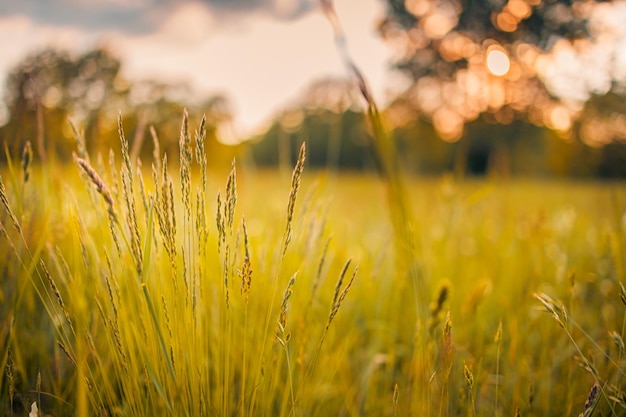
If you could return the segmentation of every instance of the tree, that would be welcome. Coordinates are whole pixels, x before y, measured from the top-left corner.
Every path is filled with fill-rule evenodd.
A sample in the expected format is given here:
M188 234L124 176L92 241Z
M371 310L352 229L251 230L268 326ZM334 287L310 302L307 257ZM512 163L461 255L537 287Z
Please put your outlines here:
M357 170L372 169L374 165L373 157L367 145L369 134L365 115L353 106L355 102L353 83L343 79L326 78L313 81L301 96L291 105L275 116L275 120L261 136L251 143L251 151L256 163L260 165L278 165L284 172L289 173L294 162L301 142L307 141L307 164L317 168L326 168L331 172L343 169Z
M68 120L84 120L90 134L98 127L99 117L103 110L116 107L120 110L127 108L128 85L119 81L120 62L104 49L96 50L77 57L52 49L48 49L28 57L9 73L7 80L7 86L5 98L9 113L9 120L2 130L2 137L8 143L13 155L17 153L26 140L36 141L39 156L44 160L47 153L44 139L56 153L67 154L66 148L72 144L67 134Z
M141 152L149 156L152 151L150 143L148 126L153 125L159 137L161 150L172 155L177 153L181 114L186 106L192 120L199 119L205 112L207 117L207 151L213 160L229 159L234 150L218 144L218 126L230 118L230 111L227 99L219 95L210 97L195 104L179 102L171 97L186 97L191 95L186 85L170 85L148 80L132 83L120 76L121 62L106 49L98 49L76 56L50 49L31 55L13 69L7 78L7 85L5 99L9 114L8 122L0 128L0 141L7 144L12 155L19 155L26 141L30 140L36 148L40 157L44 160L49 152L68 161L76 147L75 139L69 123L73 122L86 142L87 150L94 155L99 152L107 156L109 149L120 149L116 118L121 111L126 135L131 143L131 154L138 157Z
M600 4L593 0L387 0L387 13L380 25L381 34L399 51L395 66L412 80L411 86L399 100L411 105L432 122L438 133L444 140L457 141L463 134L467 124L481 117L490 123L507 125L516 120L523 120L564 133L570 132L576 120L583 112L585 102L594 95L604 95L621 87L618 79L598 87L591 82L576 95L568 94L568 85L559 85L551 75L558 64L558 53L572 55L580 62L584 59L593 60L592 56L585 58L585 54L601 42L591 35L604 29L590 25Z

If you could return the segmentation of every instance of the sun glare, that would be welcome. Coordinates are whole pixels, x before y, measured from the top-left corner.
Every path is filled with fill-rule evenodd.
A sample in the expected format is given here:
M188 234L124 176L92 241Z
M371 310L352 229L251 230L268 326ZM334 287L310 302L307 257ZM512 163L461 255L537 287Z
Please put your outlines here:
M487 54L487 68L492 75L501 76L507 74L510 68L510 61L506 53L499 49L491 49Z

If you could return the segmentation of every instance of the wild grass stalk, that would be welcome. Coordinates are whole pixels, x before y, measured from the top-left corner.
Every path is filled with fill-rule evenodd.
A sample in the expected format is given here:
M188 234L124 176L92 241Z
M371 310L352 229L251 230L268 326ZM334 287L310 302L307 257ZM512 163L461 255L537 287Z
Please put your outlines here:
M500 374L500 360L502 337L502 331L503 333L502 324L502 320L500 320L499 324L494 337L494 342L496 345L496 363L495 384L494 407L494 415L497 417L499 414L499 410L498 406L499 396Z
M192 228L191 179L191 174L193 157L191 140L189 133L189 118L187 110L184 109L179 138L179 157L180 183L184 214L183 219L182 231L184 238L184 247L182 251L183 261L182 280L185 286L186 302L187 304L191 298L190 293L191 289L190 274L194 271L195 259L195 251L192 250L194 243L194 235Z
M259 353L262 359L260 363L255 382L255 386L259 384L263 373L263 363L272 314L274 307L279 280L285 255L292 237L292 231L296 200L300 186L304 165L306 158L306 144L302 142L297 160L292 173L291 184L287 208L287 216L285 228L280 249L279 258L274 269L274 274L269 302L266 311L266 316L263 327L264 328L261 346L262 351ZM251 412L254 413L258 393L255 389L251 399Z
M470 407L471 415L475 417L477 416L476 409L475 397L474 386L474 377L472 372L470 368L465 364L463 369L465 381L468 389L470 399L471 409Z
M441 379L441 390L439 410L439 415L443 417L445 409L445 415L449 415L449 394L450 376L453 365L453 360L454 348L452 340L452 322L449 310L442 328L441 367L442 378Z
M118 116L118 133L120 140L124 164L121 170L120 175L122 183L123 194L126 210L126 221L130 235L131 251L134 260L137 276L141 276L142 272L143 256L141 244L142 239L140 235L136 210L136 203L134 189L134 180L133 169L130 158L129 151L129 145L124 133L121 113Z
M23 150L22 154L21 165L23 176L23 184L25 185L30 179L33 156L31 142L26 140Z
M248 363L247 359L248 341L248 305L252 280L252 271L248 246L248 239L247 230L244 219L242 223L245 239L244 237L245 247L245 257L241 268L237 271L241 282L240 293L244 301L244 319L243 330L241 372L242 372L240 389L241 393L240 412L242 416L246 415L246 407L247 373Z
M398 416L397 415L397 411L399 398L399 390L398 385L396 382L394 386L392 401L393 407L393 413L394 417Z
M3 167L0 182L0 276L0 314L8 319L0 323L0 415L24 415L32 403L51 416L76 414L149 416L156 415L438 415L572 415L622 415L626 406L624 391L624 310L626 294L610 267L613 253L600 227L607 211L599 204L611 196L604 191L590 199L588 190L565 187L581 200L600 205L578 219L570 237L561 239L550 227L551 216L562 202L544 185L532 185L547 197L538 204L516 188L495 189L493 198L475 199L471 184L459 184L455 200L441 195L437 183L419 182L414 188L434 196L420 211L424 242L423 269L443 282L432 300L423 328L428 337L417 336L415 318L404 294L406 276L387 237L393 231L377 204L375 180L340 176L330 209L311 192L301 201L304 148L295 166L282 223L277 221L273 202L280 177L258 175L251 187L247 167L232 168L216 204L215 223L207 225L207 213L215 204L205 203L202 154L203 128L200 123L189 175L193 208L188 224L179 169L169 171L168 156L157 151L152 162L152 182L143 183L138 161L130 175L123 154L121 168L78 157L74 169L51 165L44 170L31 162L27 193L23 193L25 166ZM571 285L569 308L537 291L561 292L563 283L552 273L561 253L568 255L568 267L586 278ZM563 326L567 334L535 314L533 290L542 306ZM142 200L135 216L137 233L129 227L130 199ZM481 369L495 369L495 382L486 384ZM131 239L141 250L140 276ZM113 190L114 175L121 181L119 198ZM122 243L108 237L107 222ZM189 278L189 288L182 291L181 274ZM442 213L452 203L455 216ZM32 195L46 195L41 205ZM238 212L251 207L244 220ZM562 360L574 352L575 361ZM290 279L297 270L297 285Z
M291 334L287 329L287 318L288 304L293 292L293 287L296 281L297 272L290 279L284 292L279 311L277 322L276 339L284 351L287 364L287 371L289 388L291 403L291 411L290 415L296 415L296 405L294 391L294 386L292 374L292 370L289 351L287 346L291 338Z
M287 218L285 230L283 237L281 256L281 261L284 257L292 237L293 220L297 195L300 187L301 178L304 167L304 163L306 159L306 144L303 142L300 149L297 161L292 173L291 186L287 209Z
M400 171L400 164L394 139L384 121L363 74L351 56L347 47L348 42L334 7L332 0L320 0L322 9L334 32L336 46L347 68L355 79L360 92L366 104L366 111L371 127L373 140L370 144L376 157L378 171L387 186L387 193L388 205L396 241L396 249L402 264L398 266L401 271L405 271L413 286L414 301L418 319L425 323L427 316L430 293L428 284L423 275L419 273L418 256L416 245L416 226L408 200L403 177Z
M9 403L10 407L10 415L13 416L13 406L15 394L15 367L12 350L9 345L7 351L7 355L6 368L5 372L8 382Z
M366 105L366 112L371 128L371 139L370 146L374 153L378 172L386 186L388 208L392 226L396 253L398 258L397 267L403 274L412 287L413 299L417 335L414 352L414 363L421 365L420 378L414 378L416 390L427 385L428 362L426 353L423 348L426 344L426 336L424 332L428 318L428 302L430 298L430 286L426 276L421 269L419 260L420 252L417 247L419 232L408 198L395 141L380 112L363 74L349 53L346 37L334 8L332 0L320 0L321 6L334 32L336 46L347 68L353 76ZM405 309L400 302L398 308Z
M611 411L612 415L618 415L615 406L615 401L612 401L607 392L609 385L609 381L602 378L592 360L584 353L572 334L569 328L571 322L598 350L605 358L610 363L614 366L617 373L622 378L625 374L619 363L615 362L595 340L589 335L574 321L569 317L564 305L560 302L554 300L545 293L535 293L534 296L542 305L546 312L550 313L564 331L570 341L578 354L574 359L580 367L590 374L599 388L599 397L604 398Z
M11 220L13 227L21 234L21 227L16 215L14 213L8 200L7 191L1 176L0 177L0 200Z

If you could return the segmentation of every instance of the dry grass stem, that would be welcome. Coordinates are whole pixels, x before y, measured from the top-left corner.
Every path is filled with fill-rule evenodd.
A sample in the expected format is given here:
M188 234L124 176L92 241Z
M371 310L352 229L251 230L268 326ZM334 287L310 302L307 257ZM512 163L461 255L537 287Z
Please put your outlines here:
M241 280L241 286L240 291L246 302L248 301L251 285L252 277L252 273L251 264L249 258L246 256L240 269L238 269L238 274Z
M206 115L203 115L198 130L196 130L194 135L195 143L195 154L197 163L199 164L201 169L202 190L203 196L206 191L207 185L207 160L205 148L206 134Z
M149 129L152 139L153 143L153 164L156 164L156 168L155 166L157 172L161 170L161 158L160 145L158 137L156 131L153 126L150 126Z
M287 343L291 338L291 334L287 330L287 320L288 302L293 292L293 287L296 281L297 272L290 279L284 292L282 300L280 306L279 311L279 315L277 321L277 326L276 337L281 346L285 347Z
M76 158L76 162L83 171L90 179L93 184L96 188L97 192L101 195L105 202L107 206L107 210L113 219L117 220L117 216L114 205L114 201L110 191L102 179L95 170L91 167L87 161L81 158Z
M345 265L341 273L335 288L331 309L326 326L326 329L328 329L331 323L338 312L354 281L358 271L358 265L354 270L352 275L350 279L343 289L341 288L343 280L347 272L349 266L352 260L348 260Z
M118 127L118 133L120 140L122 153L122 157L129 177L128 178L130 187L132 190L133 181L132 168L129 151L129 144L125 136L122 121L122 117L121 113L118 113L117 123Z
M27 141L23 149L21 163L22 170L23 176L23 183L27 183L30 177L31 167L33 156L31 142Z
M303 142L300 149L297 161L292 174L291 186L287 210L287 219L282 248L281 257L285 256L289 244L292 238L292 225L295 208L296 199L300 185L302 173L304 169L304 165L306 158L306 143Z
M180 179L183 204L185 209L186 219L191 220L191 165L193 157L192 158L191 141L189 136L188 119L188 113L185 108L183 115L183 119L181 125L180 135L179 139L180 165Z
M13 404L15 396L15 389L16 383L15 370L15 366L13 354L13 350L8 346L7 353L7 359L5 367L7 369L5 370L8 383L9 398L10 404L10 409L12 413L13 408Z
M43 260L40 261L40 266L43 272L46 277L51 288L55 296L63 314L69 325L73 333L75 333L71 317L64 302L61 294L55 281L50 274Z
M8 198L6 189L3 181L0 175L0 200L5 208L11 220L14 227L17 231L21 233L21 227L19 222L16 216L11 208Z

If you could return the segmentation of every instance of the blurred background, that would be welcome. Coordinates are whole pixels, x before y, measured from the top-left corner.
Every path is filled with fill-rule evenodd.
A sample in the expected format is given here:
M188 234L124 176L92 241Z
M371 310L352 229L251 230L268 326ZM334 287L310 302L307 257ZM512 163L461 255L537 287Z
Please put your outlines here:
M182 110L187 107L194 127L205 112L209 123L207 151L213 165L228 164L233 155L258 167L291 167L300 143L306 139L309 151L308 164L321 169L363 171L375 169L362 99L334 44L332 31L316 0L22 0L0 2L0 138L12 156L19 155L26 141L31 141L40 159L70 160L75 141L69 120L79 128L92 155L120 148L115 119L120 111L134 156L153 153L149 130L153 126L164 151L176 155ZM551 0L335 0L335 7L344 29L352 57L365 76L395 138L405 169L425 176L442 174L553 177L626 177L626 1Z

